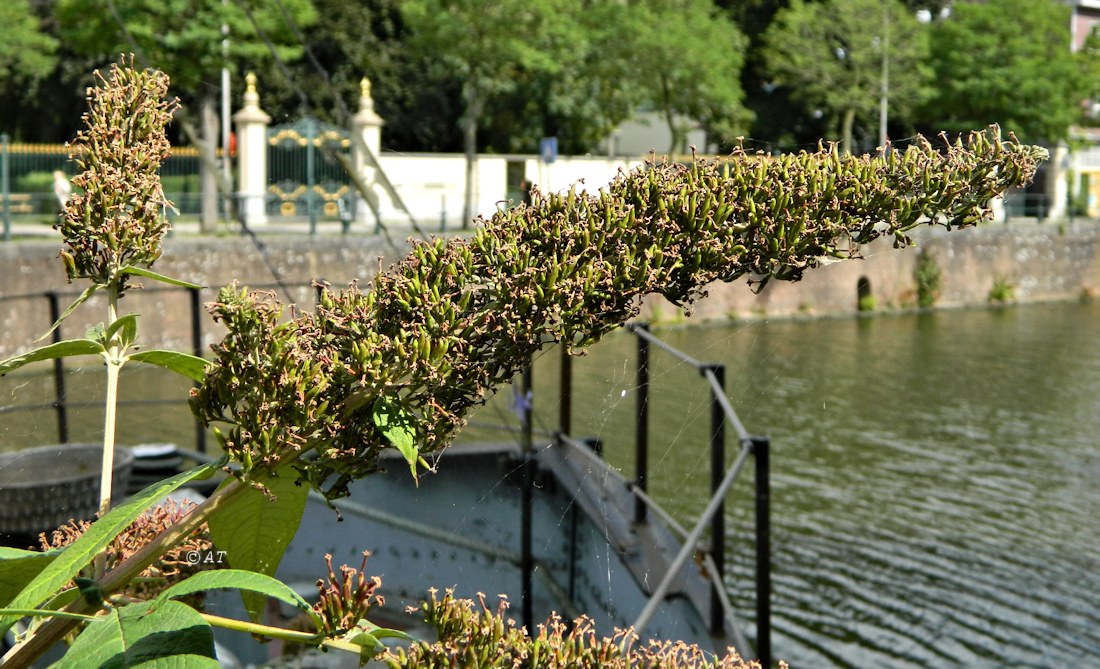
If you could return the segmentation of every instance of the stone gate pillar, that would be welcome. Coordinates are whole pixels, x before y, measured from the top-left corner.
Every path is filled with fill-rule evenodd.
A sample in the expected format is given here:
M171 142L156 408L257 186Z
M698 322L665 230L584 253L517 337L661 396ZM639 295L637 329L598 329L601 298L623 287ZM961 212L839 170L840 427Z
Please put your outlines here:
M376 181L375 163L370 156L376 160L380 154L380 131L384 121L374 110L369 78L364 77L361 81L361 94L358 113L352 118L352 162L357 174L369 188L372 200L370 204L377 208L379 204L378 197L375 189ZM356 195L355 217L359 222L369 222L373 220L370 206L364 201L361 193L355 189Z
M237 129L238 143L238 202L247 225L266 225L267 151L267 127L271 120L269 116L260 109L255 76L251 71L246 77L247 88L244 94L244 106L232 117Z

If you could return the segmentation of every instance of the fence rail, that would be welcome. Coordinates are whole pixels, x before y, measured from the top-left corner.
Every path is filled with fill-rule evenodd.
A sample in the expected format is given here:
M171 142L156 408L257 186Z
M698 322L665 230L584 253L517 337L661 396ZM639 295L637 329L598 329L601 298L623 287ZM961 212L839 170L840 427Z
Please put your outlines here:
M684 538L683 545L662 580L651 592L651 598L634 624L635 631L640 633L661 603L679 572L694 552L705 529L710 528L710 545L705 554L715 578L711 584L710 627L712 635L720 635L728 622L736 638L740 635L724 588L726 529L725 524L724 499L750 455L754 456L755 468L754 502L756 555L756 654L763 667L771 667L771 579L769 454L770 443L767 437L750 436L726 396L724 365L701 362L654 336L646 324L627 324L626 329L637 338L636 375L637 400L635 414L635 478L629 487L635 498L634 524L645 523L651 509L655 508L647 494L648 471L650 382L649 375L650 345L655 346L698 370L710 387L711 403L710 451L711 455L711 496L705 509L690 532L679 531ZM576 446L580 443L570 435L572 427L572 357L562 349L560 365L559 441ZM726 467L725 428L728 423L734 428L741 448L733 463ZM524 374L523 393L530 388L530 370ZM525 408L524 425L530 425L530 406Z
M75 401L70 398L67 388L67 379L70 368L61 357L52 361L53 400L47 403L22 404L0 407L0 415L29 411L53 410L59 443L70 443L70 410L95 406L100 403ZM144 295L162 293L187 295L190 353L202 357L205 352L205 334L202 324L205 317L203 307L203 292L208 289L163 286L146 288L140 292ZM40 293L20 294L0 297L0 305L21 301L32 303L28 310L35 310L34 302L42 303L49 315L49 323L56 323L62 311L63 304L75 299L78 293L70 291L45 291ZM182 404L181 400L163 399L153 399L135 400L123 399L119 401L119 408L153 405ZM194 450L204 454L207 449L206 431L195 421ZM296 290L313 287L313 282L292 282L280 284L283 289ZM51 332L51 342L62 342L66 324L62 323ZM275 285L258 285L251 286L258 290L273 289Z

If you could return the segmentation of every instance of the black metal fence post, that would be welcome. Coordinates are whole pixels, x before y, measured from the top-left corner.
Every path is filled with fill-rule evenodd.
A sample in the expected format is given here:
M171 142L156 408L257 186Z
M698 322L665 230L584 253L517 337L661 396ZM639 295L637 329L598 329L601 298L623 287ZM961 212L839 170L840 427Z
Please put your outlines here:
M58 424L59 441L64 444L69 442L68 418L67 411L67 398L65 380L65 372L63 358L54 358L53 365L54 373L55 399L54 403ZM61 313L58 292L50 291L45 294L48 301L51 325L57 324ZM61 326L58 324L52 332L52 343L59 343L62 339Z
M764 669L770 669L772 662L771 637L771 591L770 509L769 458L770 442L767 437L753 437L752 442L755 465L755 519L756 549L757 657Z
M636 384L638 394L636 407L635 448L635 486L644 493L647 489L648 466L649 364L649 342L645 337L637 336L637 361ZM634 523L641 524L647 521L647 506L640 497L634 497ZM633 327L640 330L648 331L648 325L642 324Z
M532 383L532 362L530 358L522 374L521 396L520 401L522 421L522 466L521 505L521 565L522 587L522 613L523 623L528 630L533 630L533 565L532 542L534 466L532 399L531 395Z
M3 239L6 242L11 240L10 179L9 135L3 132L0 136L0 194L3 198L2 211Z
M203 357L203 338L201 320L201 288L188 288L191 324L192 353L198 357ZM195 425L195 448L200 453L205 453L207 449L206 440L206 430L197 419ZM197 381L194 385L197 387L201 385Z
M717 391L712 388L711 407L711 494L714 495L720 488L726 472L725 433L725 425L726 419L724 409L718 398ZM721 583L724 579L725 545L725 525L724 502L720 502L711 522L711 555ZM718 593L712 590L711 597L711 618L710 625L713 634L720 634L724 629L724 613L721 600ZM725 366L720 364L706 365L701 370L704 374L708 371L712 372L723 395L725 388Z
M571 435L572 378L572 359L565 345L561 345L559 397L559 429L562 434Z

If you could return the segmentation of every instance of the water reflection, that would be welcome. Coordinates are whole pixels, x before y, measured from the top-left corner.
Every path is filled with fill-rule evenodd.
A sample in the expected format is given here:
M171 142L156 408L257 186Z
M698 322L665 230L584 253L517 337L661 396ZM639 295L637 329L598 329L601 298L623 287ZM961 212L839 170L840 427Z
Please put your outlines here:
M1100 657L1100 462L1096 437L1100 430L1100 307L1093 305L1040 305L1024 308L671 330L661 337L702 359L724 362L735 407L750 430L773 438L776 653L799 666L975 667L1070 665ZM665 359L653 376L680 405L676 410L660 398L654 405L655 429L667 445L660 461L671 481L656 489L657 495L683 515L700 508L706 495L705 436L707 421L705 388L694 374ZM746 483L728 506L731 523L744 531L729 544L734 557L729 586L742 611L752 611L751 497ZM609 442L630 434L629 414L611 392L589 389L590 399L577 402L585 429L608 437L610 457L629 469L627 450ZM620 371L632 343L624 337L601 375L613 387L631 383Z

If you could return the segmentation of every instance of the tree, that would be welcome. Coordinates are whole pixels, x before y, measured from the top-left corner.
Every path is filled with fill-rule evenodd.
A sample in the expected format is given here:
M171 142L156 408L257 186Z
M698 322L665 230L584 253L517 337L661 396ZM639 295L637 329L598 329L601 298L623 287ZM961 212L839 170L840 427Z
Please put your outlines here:
M562 61L569 48L573 13L565 0L502 0L488 4L475 0L410 0L401 5L405 19L413 34L409 45L420 57L425 66L446 68L461 80L463 112L460 122L466 159L466 189L463 212L463 226L468 225L473 213L473 178L478 146L478 127L490 101L495 96L514 89L519 73L554 73L560 71Z
M990 0L983 4L955 3L950 16L935 23L932 30L932 65L937 83L935 95L926 107L924 114L930 123L951 130L996 123L1031 142L1056 142L1067 138L1070 126L1078 118L1080 101L1089 95L1076 58L1070 48L1070 8L1061 3L1026 0Z
M220 0L58 0L55 12L64 41L77 52L100 57L105 62L113 60L119 52L133 52L145 66L158 68L169 74L185 99L197 103L202 132L195 138L205 156L202 165L204 179L203 192L213 196L203 202L203 228L211 227L216 219L216 200L214 148L217 144L216 100L219 92L218 76L222 68L258 67L273 60L272 49L280 59L290 60L301 55L302 48L295 34L295 26L308 26L316 17L310 0L281 0L276 6L258 5L253 9L249 3L238 0L226 3ZM223 25L228 28L227 53L223 51Z
M644 0L628 6L623 23L617 26L624 46L630 52L619 55L628 63L634 75L631 80L641 98L664 116L672 136L671 152L684 151L690 121L699 122L707 131L710 139L729 145L748 125L752 117L744 106L740 78L748 40L728 17L718 11L710 0Z
M622 47L624 43L623 16L630 8L620 3L594 2L583 12L574 12L559 34L568 42L553 49L559 66L552 70L518 70L511 89L493 97L495 102L486 111L480 132L486 146L513 152L531 152L537 150L539 137L553 136L558 138L561 151L568 154L584 153L600 149L599 145L620 123L631 115L639 99L635 73Z
M923 64L927 51L926 33L898 0L829 0L812 4L802 0L794 0L789 7L779 12L765 36L765 62L776 84L790 87L792 97L810 109L820 110L829 120L847 152L852 150L853 134L857 120L870 120L879 109L883 93L884 69L888 69L888 101L892 116L907 117L926 95L926 69Z
M8 0L0 5L0 25L4 26L5 36L0 42L0 81L6 81L14 78L21 79L37 79L47 76L53 69L56 62L55 54L58 45L55 39L41 31L38 18L32 13L27 0Z

